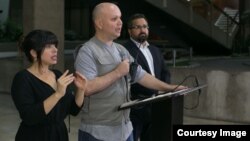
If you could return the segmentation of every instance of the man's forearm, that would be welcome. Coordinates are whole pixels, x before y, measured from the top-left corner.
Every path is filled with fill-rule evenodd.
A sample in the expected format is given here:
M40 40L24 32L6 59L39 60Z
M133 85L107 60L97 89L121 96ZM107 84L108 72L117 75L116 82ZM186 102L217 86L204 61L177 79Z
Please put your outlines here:
M101 91L109 86L117 80L121 78L123 76L116 70L113 71L103 76L97 77L95 79L91 80L88 81L88 85L85 95L88 96L96 93L100 91Z
M138 83L144 86L145 87L156 90L161 91L169 91L175 88L174 85L171 85L161 81L157 79L151 75L147 73L146 73Z

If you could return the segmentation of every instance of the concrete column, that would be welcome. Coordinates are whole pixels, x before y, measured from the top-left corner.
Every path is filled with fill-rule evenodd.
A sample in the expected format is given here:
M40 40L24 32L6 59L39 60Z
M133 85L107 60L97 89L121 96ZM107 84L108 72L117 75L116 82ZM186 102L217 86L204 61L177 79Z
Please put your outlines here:
M43 29L51 31L56 34L59 40L58 53L58 62L56 66L54 67L60 70L64 70L64 0L23 0L23 27L25 36L28 32L29 32L34 29Z

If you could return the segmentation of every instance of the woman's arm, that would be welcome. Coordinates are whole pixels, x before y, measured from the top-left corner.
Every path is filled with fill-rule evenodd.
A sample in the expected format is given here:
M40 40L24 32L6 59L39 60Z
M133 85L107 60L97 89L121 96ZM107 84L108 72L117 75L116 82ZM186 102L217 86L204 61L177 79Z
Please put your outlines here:
M74 81L74 77L73 74L69 74L68 76L68 72L70 71L66 70L62 76L57 80L57 88L56 92L49 97L45 100L44 101L43 103L45 112L47 114L51 111L60 99L65 95L67 86Z
M74 84L76 85L77 89L75 97L75 101L78 107L82 107L84 99L84 96L87 85L87 81L86 77L81 74L78 72L75 73L75 77Z

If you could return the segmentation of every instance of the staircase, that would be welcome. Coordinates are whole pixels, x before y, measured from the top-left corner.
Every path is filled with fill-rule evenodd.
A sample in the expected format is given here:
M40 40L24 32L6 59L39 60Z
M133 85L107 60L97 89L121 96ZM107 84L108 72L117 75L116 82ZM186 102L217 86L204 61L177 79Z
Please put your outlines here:
M230 35L232 35L236 29L237 27L238 26L229 20L229 19L230 18L224 15L225 14L220 14L219 18L217 20L214 25L216 26L225 32L226 32ZM239 22L239 17L238 10L232 9L226 7L223 11L229 16L236 21Z
M147 2L163 11L167 14L172 16L181 22L186 24L187 26L191 27L200 33L208 37L211 41L215 42L221 46L230 50L232 49L233 41L235 34L238 30L237 26L238 25L233 22L229 23L230 22L225 22L225 19L229 19L227 17L219 16L219 20L211 18L214 11L219 12L217 11L219 10L216 11L216 9L206 13L209 15L210 13L210 17L209 16L205 18L195 12L194 8L192 6L193 3L189 1L183 0L146 0ZM238 11L233 10L229 9L225 9L225 12L222 13L226 14L231 15L230 20L233 19L239 20L238 17L234 17ZM210 9L214 8L212 4L209 3L204 0L203 2L208 3L206 4L212 8L209 8Z

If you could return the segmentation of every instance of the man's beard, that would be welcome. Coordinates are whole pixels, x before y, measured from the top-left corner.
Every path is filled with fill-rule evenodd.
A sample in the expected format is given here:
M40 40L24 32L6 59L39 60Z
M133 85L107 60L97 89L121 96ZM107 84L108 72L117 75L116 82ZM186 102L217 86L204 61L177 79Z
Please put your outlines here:
M139 35L136 39L139 43L143 43L144 42L148 39L148 35L144 33L143 33L139 34Z

